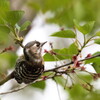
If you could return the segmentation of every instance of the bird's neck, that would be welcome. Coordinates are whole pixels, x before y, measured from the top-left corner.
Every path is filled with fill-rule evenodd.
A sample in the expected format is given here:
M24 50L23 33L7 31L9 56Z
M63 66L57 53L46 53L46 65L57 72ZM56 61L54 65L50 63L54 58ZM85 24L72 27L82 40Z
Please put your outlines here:
M43 60L44 59L40 56L35 57L37 56L33 56L29 57L28 61L26 58L26 62L27 60L30 64L35 65L41 65Z

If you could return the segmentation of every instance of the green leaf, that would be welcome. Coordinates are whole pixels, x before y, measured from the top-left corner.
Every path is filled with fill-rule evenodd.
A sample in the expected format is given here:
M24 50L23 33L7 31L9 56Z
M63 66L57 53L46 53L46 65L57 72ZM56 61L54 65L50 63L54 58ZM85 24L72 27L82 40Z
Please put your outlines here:
M96 31L96 36L100 36L100 31L98 31L97 33Z
M31 86L36 88L43 89L41 90L45 89L46 85L45 81L40 81L35 83L34 82Z
M98 88L98 91L92 91L90 92L86 90L81 86L79 84L75 84L77 85L73 85L75 86L71 89L70 89L67 91L69 95L69 99L67 100L99 100L100 98L100 96L99 92L100 92ZM78 96L78 97L77 98L77 96Z
M76 35L75 34L72 30L64 30L62 31L56 32L51 35L51 36L63 38L75 38Z
M55 55L53 55L49 53L46 53L43 57L45 61L56 61L68 59L72 59L72 56L78 53L78 47L74 44L76 43L74 43L70 45L69 48L55 49L52 51L57 54Z
M99 39L95 39L94 41L96 44L100 44L100 37Z
M77 74L80 78L80 80L84 80L84 82L86 82L90 83L93 79L93 77L89 74L86 73L86 74L81 73L77 73Z
M57 54L55 55L53 55L49 53L46 53L43 57L45 61L57 61L62 60L69 59L68 50L67 48L62 48L64 49L54 49L53 52Z
M24 12L25 11L9 11L7 14L6 21L13 26L14 25L20 21L23 16Z
M59 50L58 54L62 56L64 61L64 59L69 59L70 57L68 48L63 48Z
M8 36L9 38L9 34L7 34L11 31L10 30L8 27L4 26L0 26L0 41L3 43L8 43L9 40Z
M52 50L54 53L58 53L56 55L50 54L51 53L46 53L43 57L45 61L56 61L64 59L61 57L63 56L58 55L59 50L61 49L54 49Z
M14 53L10 52L8 53L4 53L0 55L0 68L1 70L0 71L6 69L6 70L10 68L15 67L15 63L17 58L17 55Z
M83 87L78 84L74 85L72 89L69 89L69 93L68 91L70 99L73 100L92 100L90 99L85 99L87 98L87 94L90 93L83 88ZM77 98L77 96L78 96L78 97Z
M10 30L8 27L4 26L0 26L0 34L1 32L3 36L3 34L7 34L11 31Z
M38 11L41 9L39 3L34 2L32 1L33 2L28 2L27 5L33 9L34 11L34 9Z
M87 34L91 32L94 25L94 22L96 21L90 21L82 26L80 25L79 24L75 19L74 22L74 23L77 29L84 34Z
M30 21L26 21L21 27L20 30L23 31L27 29L27 27L32 23Z
M46 53L43 57L44 61L55 61L55 60L54 56L50 55L52 54Z
M8 0L0 0L0 19L4 19L4 18L6 15L7 11L11 10L10 9L10 5Z
M78 47L74 44L76 43L72 43L69 48L69 54L71 59L72 57L72 56L78 53Z
M64 87L66 83L66 78L65 80L62 76L58 76L54 78L56 81L58 83L62 86Z
M93 63L92 64L93 67L97 73L100 73L100 57L95 57L97 58L90 59L84 62L87 64ZM100 54L100 52L97 52L93 54L93 56L99 54Z

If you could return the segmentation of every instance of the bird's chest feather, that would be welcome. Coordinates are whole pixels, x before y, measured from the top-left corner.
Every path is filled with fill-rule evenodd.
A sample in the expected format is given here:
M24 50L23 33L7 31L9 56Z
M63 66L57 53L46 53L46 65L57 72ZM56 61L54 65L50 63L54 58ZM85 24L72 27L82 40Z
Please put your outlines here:
M40 64L42 63L37 63L33 64L35 63L30 63L26 61L20 61L16 64L15 73L15 79L16 79L18 83L23 83L21 82L28 83L33 82L35 80L43 73L44 69L44 65Z

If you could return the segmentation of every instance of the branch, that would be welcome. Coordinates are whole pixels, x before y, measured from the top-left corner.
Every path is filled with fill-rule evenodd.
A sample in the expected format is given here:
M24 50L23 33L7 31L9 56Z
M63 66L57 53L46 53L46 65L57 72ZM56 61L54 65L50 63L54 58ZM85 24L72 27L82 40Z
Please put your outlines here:
M11 93L16 92L21 90L34 83L38 82L43 81L43 80L44 79L39 79L35 80L33 83L27 84L24 85L24 86L17 88L14 89L7 92L4 92L0 93L0 95L3 95ZM47 76L44 80L48 79L50 79L54 77L55 75L54 76L48 77Z
M14 72L12 72L12 73L7 76L7 77L0 81L0 87L2 85L11 79L15 78L14 77Z
M53 71L54 72L58 69L62 68L69 65L74 64L74 62L72 61L68 63L55 68L49 69L50 70L46 70L43 72L48 72ZM100 54L90 57L79 60L78 62L80 62L91 59L95 58L100 56Z

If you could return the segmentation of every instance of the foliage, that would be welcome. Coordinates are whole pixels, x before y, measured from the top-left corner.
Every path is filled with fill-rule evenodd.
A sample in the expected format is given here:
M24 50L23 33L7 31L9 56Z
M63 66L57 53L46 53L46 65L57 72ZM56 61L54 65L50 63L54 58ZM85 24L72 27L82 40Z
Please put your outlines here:
M54 14L54 17L51 17L46 20L51 23L55 23L62 26L63 25L69 27L73 28L72 27L74 26L73 21L73 19L75 19L79 21L80 22L85 22L93 20L97 21L96 22L96 27L99 27L100 23L100 5L99 7L100 1L98 0L88 0L90 1L86 0L65 0L59 1L61 0L57 1L59 0L33 0L35 1L31 1L27 2L28 7L31 7L33 9L40 10L40 8L42 12L45 13L49 11Z
M95 28L96 26L100 25L100 20L98 16L100 15L99 10L95 11L94 8L100 7L95 5L100 3L100 1L99 0L95 0L95 1L91 0L91 2L88 2L88 0L75 0L77 1L71 0L62 0L62 2L59 0L45 0L41 3L40 4L40 0L35 0L31 2L28 2L28 6L30 6L38 11L41 9L43 13L50 11L54 13L54 17L53 17L47 20L50 22L54 22L60 25L64 25L73 28L74 26L74 29L64 29L57 32L51 34L52 37L64 38L69 39L73 39L73 43L68 47L66 47L59 49L53 48L52 44L50 44L51 48L51 50L45 50L44 61L55 61L57 64L56 60L57 61L64 63L60 66L56 65L58 68L51 69L43 72L44 77L40 78L42 80L30 85L33 87L38 88L44 90L46 86L45 80L51 78L60 85L65 88L65 89L69 94L69 100L94 100L95 98L98 100L100 99L98 92L96 92L92 91L93 89L93 85L92 87L91 82L99 78L100 78L100 52L97 52L93 54L89 54L83 59L81 58L82 52L82 51L85 47L90 46L87 44L91 43L91 41L95 44L96 44L100 45L100 31L93 33L95 34L89 35L93 32L93 28ZM23 47L22 43L24 38L20 36L20 33L26 30L31 23L28 21L24 22L21 26L20 22L24 14L24 11L18 10L13 11L10 9L10 5L8 1L9 0L0 0L0 38L1 42L0 40L1 47L5 41L5 43L7 43L10 35L13 36L14 42L16 44L18 44ZM3 73L3 69L5 73L5 69L6 70L13 67L16 61L17 56L16 56L15 52L13 52L9 53L7 48L6 47L3 51L1 48L0 61L0 73ZM92 73L87 71L85 68L85 64L90 64L95 69L96 73ZM79 41L77 37L78 37L77 30L81 32L83 36L84 40L83 44ZM72 61L67 64L66 65L64 61ZM85 21L87 23L79 23ZM69 80L71 81L69 87ZM95 24L94 21L92 20L96 20ZM75 93L77 90L77 94ZM91 92L92 93L88 92L89 91L91 91ZM62 76L65 75L66 77ZM95 27L94 27L94 23L95 25Z

